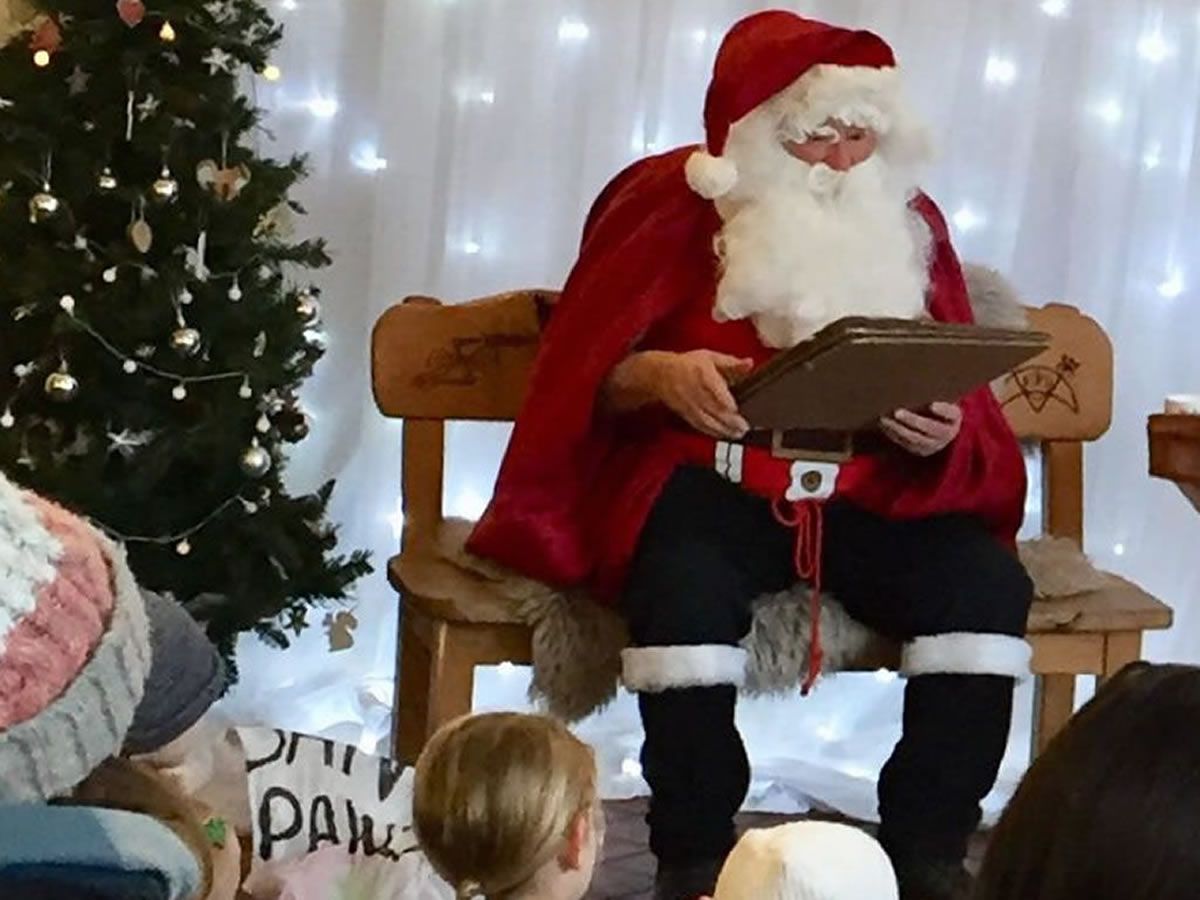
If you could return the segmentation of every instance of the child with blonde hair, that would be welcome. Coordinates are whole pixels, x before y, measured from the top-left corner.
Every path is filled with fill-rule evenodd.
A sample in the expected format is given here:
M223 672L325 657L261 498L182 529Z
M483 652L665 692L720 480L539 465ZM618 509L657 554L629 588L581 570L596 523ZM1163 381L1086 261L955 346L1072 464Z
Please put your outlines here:
M463 718L446 726L433 737L416 765L414 793L414 822L417 839L436 872L453 886L461 900L483 896L489 900L581 900L589 887L603 836L603 814L598 800L596 767L592 751L558 722L541 716L500 713Z

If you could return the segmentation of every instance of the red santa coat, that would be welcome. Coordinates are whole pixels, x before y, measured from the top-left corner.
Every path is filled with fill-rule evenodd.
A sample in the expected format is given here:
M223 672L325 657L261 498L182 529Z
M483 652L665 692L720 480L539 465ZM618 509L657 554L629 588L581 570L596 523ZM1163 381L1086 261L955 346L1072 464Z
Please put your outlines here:
M714 448L661 409L617 417L597 408L600 389L613 368L634 350L655 348L682 351L704 348L765 362L775 351L762 345L749 321L717 323L711 318L718 275L712 240L722 224L713 204L694 194L685 183L684 163L695 148L687 147L635 163L606 186L587 217L580 256L545 332L527 396L502 466L493 499L467 544L470 551L557 587L588 585L605 601L619 594L645 520L673 470L690 462L712 465ZM947 450L931 458L919 458L898 449L852 459L837 476L836 496L895 520L949 513L977 515L1001 541L1012 543L1022 519L1026 474L1019 446L990 390L985 387L962 399L962 433ZM920 194L911 204L929 226L931 239L927 310L938 321L968 323L973 320L965 283L943 217L930 198ZM788 464L757 448L747 448L747 466L759 491L781 495L788 481Z

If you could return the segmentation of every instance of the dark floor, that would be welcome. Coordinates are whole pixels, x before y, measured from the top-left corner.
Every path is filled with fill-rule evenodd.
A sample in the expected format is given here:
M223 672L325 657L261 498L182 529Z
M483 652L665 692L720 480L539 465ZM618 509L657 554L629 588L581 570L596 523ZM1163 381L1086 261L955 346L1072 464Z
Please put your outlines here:
M607 831L603 861L588 895L588 900L649 900L652 895L654 872L654 861L648 849L648 835L644 820L646 805L644 799L606 803ZM788 821L787 817L756 814L745 814L738 818L741 828L768 827ZM984 835L978 835L971 845L971 861L976 861L981 857L985 842Z

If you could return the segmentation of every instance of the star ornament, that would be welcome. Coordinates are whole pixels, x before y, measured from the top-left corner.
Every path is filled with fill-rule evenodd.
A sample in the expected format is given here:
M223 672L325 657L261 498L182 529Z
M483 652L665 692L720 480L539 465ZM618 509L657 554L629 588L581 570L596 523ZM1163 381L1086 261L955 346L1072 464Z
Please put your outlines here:
M205 9L218 24L226 24L232 21L236 18L237 14L234 4L226 0L213 0L205 5Z
M154 432L149 430L141 431L132 431L126 428L119 432L109 431L107 435L109 442L109 452L116 452L126 459L131 458L137 450L148 444L154 436Z
M208 66L210 75L215 75L219 71L223 72L227 74L232 74L233 68L234 58L221 48L217 47L211 50L208 55L203 58L202 62Z
M72 73L67 79L70 95L75 96L86 92L91 78L91 75L84 70L77 64Z
M137 107L139 117L139 121L144 122L154 116L158 111L161 105L161 101L152 94L146 97Z
M0 110L3 110L11 108L15 106L15 102L4 97L0 97Z

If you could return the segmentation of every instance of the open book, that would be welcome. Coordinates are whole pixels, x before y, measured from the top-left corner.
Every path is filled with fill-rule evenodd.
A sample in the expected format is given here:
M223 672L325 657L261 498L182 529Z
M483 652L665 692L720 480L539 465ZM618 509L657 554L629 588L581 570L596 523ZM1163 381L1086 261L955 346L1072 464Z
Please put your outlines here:
M754 430L853 433L873 429L880 418L899 409L920 410L937 401L954 402L1047 349L1050 337L1038 332L898 319L844 318L825 328L811 339L781 353L732 387L742 415Z

